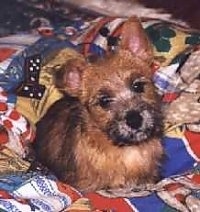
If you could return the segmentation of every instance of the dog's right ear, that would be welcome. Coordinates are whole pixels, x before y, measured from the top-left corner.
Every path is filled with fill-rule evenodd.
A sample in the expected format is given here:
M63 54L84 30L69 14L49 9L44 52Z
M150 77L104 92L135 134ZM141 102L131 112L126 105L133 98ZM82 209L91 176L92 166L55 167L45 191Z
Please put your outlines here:
M86 67L87 64L85 60L84 62L84 59L70 59L63 65L62 65L60 69L55 72L54 81L55 79L55 86L61 91L65 93L67 93L73 96L78 96L80 90L82 79L83 72Z
M147 35L141 24L140 20L136 17L130 17L124 24L122 28L121 43L121 48L124 49L128 50L134 54L139 57L143 60L147 61L147 62L151 63L153 59L153 48L151 43L147 36Z

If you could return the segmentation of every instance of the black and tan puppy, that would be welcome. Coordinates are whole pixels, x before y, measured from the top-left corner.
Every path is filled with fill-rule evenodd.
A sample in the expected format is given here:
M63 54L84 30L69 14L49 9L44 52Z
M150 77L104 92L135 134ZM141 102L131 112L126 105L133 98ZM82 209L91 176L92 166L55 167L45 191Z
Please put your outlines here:
M44 116L37 124L37 132L35 146L36 154L36 158L55 173L58 178L84 192L97 190L105 188L123 188L149 184L155 182L159 174L158 171L161 158L163 154L163 150L160 140L162 129L162 117L160 111L160 105L151 78L152 74L151 69L151 65L153 61L153 55L151 45L146 36L138 19L133 17L126 22L123 27L120 46L117 52L92 64L86 62L81 57L73 60L67 61L56 74L55 83L60 90L65 93L64 97L53 104Z

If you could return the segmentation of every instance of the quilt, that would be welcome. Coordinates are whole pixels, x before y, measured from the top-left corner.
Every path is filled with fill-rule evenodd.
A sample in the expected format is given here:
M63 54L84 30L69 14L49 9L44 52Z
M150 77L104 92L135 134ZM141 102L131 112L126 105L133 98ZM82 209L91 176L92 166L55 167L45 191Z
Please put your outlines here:
M155 185L145 189L105 190L84 194L72 187L57 180L54 175L49 173L45 174L42 167L38 167L33 171L31 164L31 158L27 158L27 151L34 140L35 130L35 124L45 112L52 103L62 96L56 89L53 84L52 76L54 68L64 62L66 57L76 57L76 52L80 52L86 57L101 56L107 51L116 47L122 24L127 20L121 18L99 17L95 15L90 15L54 5L54 9L49 5L42 4L38 1L13 1L9 1L16 11L14 22L10 19L11 10L7 0L1 2L10 10L1 11L5 15L0 17L11 22L0 25L0 211L11 211L28 212L34 211L49 212L66 211L77 212L81 211L124 212L134 211L149 212L169 212L180 211L187 212L191 211L195 212L200 211L200 72L200 32L154 19L142 19L143 25L154 47L155 61L153 69L152 78L162 99L162 104L165 121L165 131L162 141L166 156L161 169L162 179ZM26 20L21 11L27 11Z

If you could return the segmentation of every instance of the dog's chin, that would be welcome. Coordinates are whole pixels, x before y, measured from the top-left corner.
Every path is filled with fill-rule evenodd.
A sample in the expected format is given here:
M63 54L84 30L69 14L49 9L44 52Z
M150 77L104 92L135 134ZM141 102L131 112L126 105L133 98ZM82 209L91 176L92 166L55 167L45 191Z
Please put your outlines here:
M161 137L163 133L163 126L162 121L158 121L161 120L157 117L154 117L150 115L145 118L142 125L138 128L134 129L127 125L125 121L124 120L116 121L116 120L110 123L109 124L107 128L107 134L108 136L112 141L114 145L123 146L139 145L144 142L147 142L154 138L161 138Z
M120 130L116 129L112 129L108 134L109 137L112 141L114 145L121 146L125 146L138 145L144 142L148 142L151 138L158 137L155 134L153 129L146 129L145 131L139 130L133 130L121 133Z

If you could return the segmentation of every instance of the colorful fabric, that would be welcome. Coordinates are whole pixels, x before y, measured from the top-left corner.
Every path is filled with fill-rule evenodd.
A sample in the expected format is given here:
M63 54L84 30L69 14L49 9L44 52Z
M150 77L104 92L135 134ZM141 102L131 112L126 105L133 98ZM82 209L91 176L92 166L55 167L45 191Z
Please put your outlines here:
M24 156L25 158L25 153L26 145L33 141L34 137L34 129L26 118L21 115L15 108L15 106L13 102L9 102L10 99L8 94L0 87L0 125L1 129L0 136L0 145L1 149L5 147L9 148L17 154L23 158Z
M72 48L73 46L69 41L68 43L67 38L61 38L54 36L39 35L37 34L22 34L12 35L5 37L0 38L0 67L1 71L0 76L0 86L6 91L13 92L20 88L20 87L25 80L27 76L27 71L25 66L25 62L27 58L35 55L39 55L44 63L47 57L49 60L49 56L63 48L70 47Z
M145 30L154 47L154 54L156 59L160 66L166 66L170 64L172 60L176 58L178 54L184 51L187 47L195 45L200 44L200 33L195 32L182 27L176 26L172 24L158 20L142 19L142 23ZM117 46L118 41L120 37L122 27L126 19L122 18L100 17L89 22L83 22L83 27L76 28L75 24L72 36L71 41L78 46L79 49L86 57L95 54L101 57L106 51L111 50ZM72 27L70 25L70 30Z
M162 141L166 154L161 168L162 178L156 185L143 189L111 190L105 190L93 193L83 194L66 184L60 182L51 174L46 175L40 170L33 172L29 169L31 164L25 160L27 146L34 140L34 128L31 123L35 122L56 99L60 97L52 83L52 70L67 58L76 57L75 51L69 50L68 47L78 50L87 57L93 55L101 56L106 51L115 49L122 25L125 19L99 17L95 19L88 18L84 19L77 16L69 22L65 22L53 28L50 22L41 22L42 26L35 27L32 33L28 33L0 38L0 66L1 70L0 79L0 198L0 211L18 211L22 212L35 211L49 212L64 211L90 211L125 212L133 211L152 212L181 211L185 212L192 211L200 211L200 132L199 128L200 114L199 108L200 88L199 68L200 54L199 46L200 42L200 34L156 20L144 20L143 24L154 46L156 60L153 78L156 86L163 99L163 107L165 114L166 131ZM31 57L39 54L42 61L38 84L45 85L45 91L40 99L19 96L15 94L27 79L27 73L25 67L27 57Z
M161 68L155 73L154 78L155 84L158 88L160 93L162 93L163 97L163 101L165 102L164 113L165 120L169 125L177 127L182 125L194 132L200 132L200 109L199 105L200 99L200 59L200 46L199 45L188 49L180 54L176 59L171 62L167 68Z

